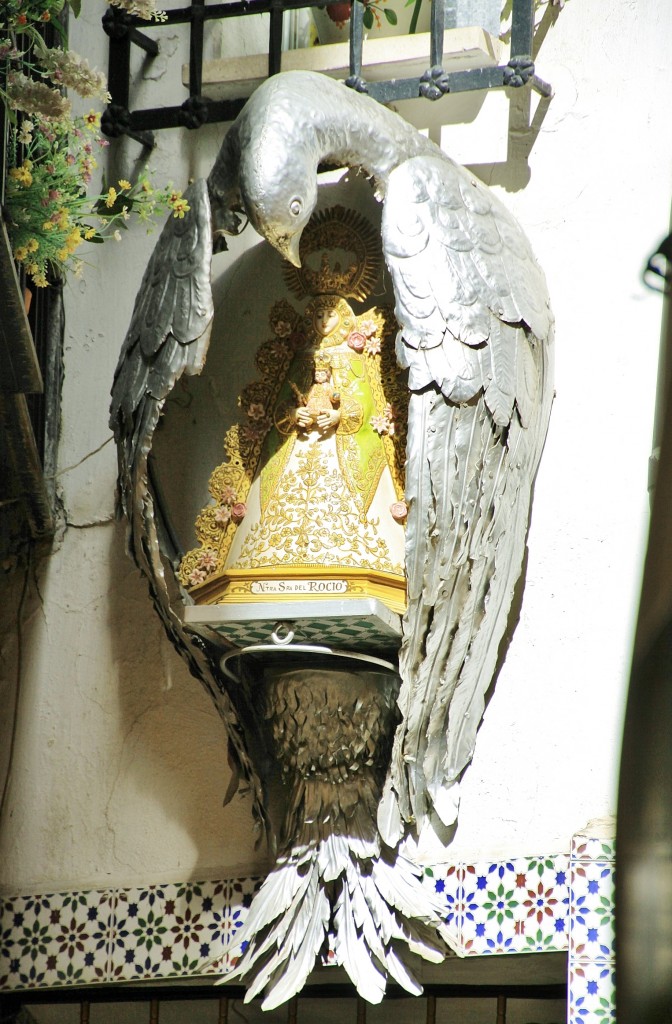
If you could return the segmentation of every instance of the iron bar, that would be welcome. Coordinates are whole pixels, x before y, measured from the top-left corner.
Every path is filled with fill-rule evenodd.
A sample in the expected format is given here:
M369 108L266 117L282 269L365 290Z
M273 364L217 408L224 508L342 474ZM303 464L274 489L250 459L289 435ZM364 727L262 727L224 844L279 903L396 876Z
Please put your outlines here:
M531 81L532 87L543 99L550 99L553 95L553 89L551 85L544 80L540 78L535 74L533 76Z
M108 1003L146 1002L150 999L162 1002L216 1000L220 998L211 984L180 984L168 985L154 984L144 989L118 984L87 988L84 998L92 1004ZM567 990L565 981L555 983L531 984L424 983L425 995L440 998L496 998L503 995L507 998L545 1001L566 999ZM25 1006L52 1004L79 1004L83 997L83 989L74 988L35 989L21 993L19 997ZM351 984L325 983L304 986L300 998L315 999L354 998L355 994ZM244 985L228 985L224 987L228 1001L242 1000L245 995ZM396 985L388 985L385 999L409 999L407 991Z
M525 56L531 58L533 51L534 17L534 5L528 0L512 0L511 52L511 59Z
M441 94L445 92L455 93L477 89L488 89L503 85L504 71L501 67L489 67L449 73L443 73L441 77ZM419 94L419 80L414 78L398 79L392 82L367 83L366 89L367 95L383 103L395 102L400 100L417 98Z
M280 72L281 68L281 54L282 38L283 16L283 0L272 0L270 13L269 44L268 78Z
M442 65L443 57L443 48L445 21L445 4L441 2L432 2L431 7L430 34L430 68L438 67Z
M151 135L150 129L158 130L166 128L187 127L197 127L189 123L189 118L185 104L178 106L150 108L131 112L127 112L129 129L125 133L134 138L143 135ZM198 97L190 97L191 101L198 100L207 108L207 120L211 123L231 122L242 109L246 99L234 100L211 101Z
M436 1024L436 995L426 995L426 1024Z
M190 97L200 96L202 91L202 74L204 31L204 0L193 0L190 39L189 84L189 93Z
M350 77L347 82L356 82L361 80L362 50L363 42L363 23L364 7L363 3L354 3L351 12L350 41Z
M202 15L203 21L219 20L256 14L270 13L278 0L234 0L230 3L204 5ZM159 29L164 25L188 24L193 21L194 16L192 7L184 7L165 11L166 18L159 23L148 22L136 15L123 14L123 18L131 26L141 26L146 29ZM343 0L280 0L283 11L320 7L335 3L341 3Z

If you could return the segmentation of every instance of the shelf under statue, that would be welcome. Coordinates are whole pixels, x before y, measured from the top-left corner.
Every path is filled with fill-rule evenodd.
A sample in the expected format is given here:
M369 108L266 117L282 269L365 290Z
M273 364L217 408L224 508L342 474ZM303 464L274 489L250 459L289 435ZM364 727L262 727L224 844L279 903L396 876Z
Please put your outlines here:
M250 998L263 991L268 1009L298 993L320 955L342 965L364 999L380 1001L388 978L419 994L409 952L438 962L455 940L441 920L441 908L406 852L425 830L451 828L457 819L460 777L469 763L523 562L533 482L544 442L552 399L552 321L545 279L520 228L495 195L407 123L370 99L322 76L297 72L277 75L259 88L229 130L210 177L189 187L187 217L167 223L143 279L113 385L112 420L119 451L121 501L129 521L129 551L148 580L154 603L171 640L214 699L226 726L236 772L252 788L256 818L269 829L268 790L280 775L285 783L286 805L276 864L256 896L237 942L245 941L231 978L244 977ZM240 229L240 212L288 261L286 282L296 301L274 303L270 312L271 336L259 339L256 377L240 393L241 419L225 432L225 461L210 476L211 500L196 521L198 545L175 566L168 554L146 464L162 407L179 377L202 370L213 320L210 256ZM395 313L367 302L373 256L366 232L352 212L314 214L320 164L360 168L374 180L383 215L378 245L394 287ZM344 265L328 256L339 230L352 240L356 258Z

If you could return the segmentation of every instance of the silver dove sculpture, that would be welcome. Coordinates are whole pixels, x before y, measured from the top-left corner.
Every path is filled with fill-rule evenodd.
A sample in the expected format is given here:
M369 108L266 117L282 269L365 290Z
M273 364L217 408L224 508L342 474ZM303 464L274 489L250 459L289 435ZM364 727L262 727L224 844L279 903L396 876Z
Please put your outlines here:
M390 977L413 994L422 991L407 962L407 951L437 962L457 940L442 921L442 907L401 845L429 829L448 836L457 819L461 776L470 761L524 560L533 485L547 430L552 400L553 321L545 278L519 225L496 195L393 111L329 78L307 71L275 75L258 88L228 131L209 178L188 188L189 214L167 222L143 277L113 385L111 419L119 451L119 494L128 522L128 549L148 581L155 606L174 645L210 693L227 727L235 786L241 776L251 787L258 824L268 827L263 782L251 756L236 697L219 667L220 651L184 627L180 613L186 595L179 588L148 472L148 456L163 403L181 375L201 372L214 314L210 278L211 253L239 230L239 212L287 259L298 266L300 236L316 205L320 165L358 168L373 179L382 207L382 250L395 289L398 363L408 370L409 404L406 479L406 565L408 596L399 661L401 683L394 716L387 707L379 712L391 731L379 785L356 774L349 788L331 787L330 808L318 824L294 806L294 824L236 939L243 951L230 978L245 977L250 998L265 991L264 1009L276 1006L300 990L321 953L344 966L362 997L379 1002ZM356 746L361 717L351 723L349 742ZM303 679L294 686L314 695L316 683Z

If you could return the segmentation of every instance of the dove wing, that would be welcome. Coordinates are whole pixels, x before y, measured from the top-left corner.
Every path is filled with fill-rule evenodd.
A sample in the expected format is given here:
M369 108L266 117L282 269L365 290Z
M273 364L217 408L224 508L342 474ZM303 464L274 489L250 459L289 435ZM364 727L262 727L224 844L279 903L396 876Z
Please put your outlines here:
M184 628L179 611L184 601L167 548L147 469L154 433L166 399L181 376L199 374L205 362L214 312L211 282L212 225L207 183L201 179L188 187L184 195L190 208L183 218L170 217L163 229L145 271L116 370L112 390L110 422L117 443L119 502L128 522L127 543L130 554L148 582L153 602L169 638L196 678L200 680L211 695L226 726L235 769L252 783L257 818L266 823L259 783L243 741L237 713L226 691L218 663L219 654Z
M408 160L391 173L383 215L383 249L394 283L398 324L397 354L401 365L408 368L410 391L406 483L408 514L406 548L408 602L400 660L402 721L397 731L390 770L379 812L380 833L393 845L402 835L405 822L415 820L418 829L434 810L446 826L456 821L460 776L471 757L524 557L532 487L546 433L552 397L552 317L544 276L519 225L492 193L461 166L434 154Z

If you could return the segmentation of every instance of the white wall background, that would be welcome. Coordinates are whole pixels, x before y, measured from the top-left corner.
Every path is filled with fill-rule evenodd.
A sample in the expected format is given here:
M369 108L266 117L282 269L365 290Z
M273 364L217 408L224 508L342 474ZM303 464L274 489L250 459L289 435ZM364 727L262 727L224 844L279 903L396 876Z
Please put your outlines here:
M569 0L562 11L543 7L538 73L556 88L550 105L529 94L491 95L471 124L444 131L443 145L471 165L502 194L528 232L549 280L557 319L557 398L534 501L528 570L520 620L480 732L473 764L465 776L460 824L449 858L471 860L568 851L570 836L592 819L613 813L620 733L647 515L647 466L651 445L662 300L640 284L641 266L668 229L672 178L670 41L672 8L649 0L589 4ZM137 227L121 242L94 248L84 278L68 282L63 419L59 466L64 521L51 556L29 572L24 601L22 571L8 575L0 594L0 696L6 709L0 739L8 753L14 688L18 676L18 727L0 841L0 885L11 892L248 874L265 865L265 851L255 851L246 797L221 807L229 776L224 731L213 708L163 636L143 583L124 553L124 528L114 521L115 453L107 423L108 391L137 286L154 240ZM192 135L165 131L151 160L158 181L179 185L209 169L222 130L216 126ZM178 36L171 68L162 57L151 82L138 77L138 106L182 101ZM82 17L72 25L71 46L105 68L106 40L99 27L103 0L86 0ZM131 176L139 147L124 143L110 149L111 177ZM528 105L534 128L525 128Z

